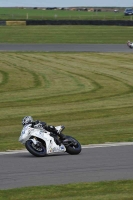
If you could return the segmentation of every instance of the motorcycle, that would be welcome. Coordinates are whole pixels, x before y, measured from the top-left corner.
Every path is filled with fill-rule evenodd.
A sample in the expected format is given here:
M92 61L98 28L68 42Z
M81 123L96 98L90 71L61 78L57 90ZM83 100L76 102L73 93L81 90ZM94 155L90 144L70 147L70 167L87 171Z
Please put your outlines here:
M127 45L128 47L132 49L133 47L133 43L129 41L128 40Z
M38 157L43 157L50 154L56 153L67 152L68 154L75 155L80 153L81 151L81 146L79 142L74 138L70 136L65 135L65 138L62 142L58 136L50 132L49 132L42 128L32 128L30 123L29 125L25 126L22 130L19 138L19 142L22 143L31 154ZM58 132L60 133L63 131L65 127L61 125L55 127ZM57 141L61 141L59 145Z

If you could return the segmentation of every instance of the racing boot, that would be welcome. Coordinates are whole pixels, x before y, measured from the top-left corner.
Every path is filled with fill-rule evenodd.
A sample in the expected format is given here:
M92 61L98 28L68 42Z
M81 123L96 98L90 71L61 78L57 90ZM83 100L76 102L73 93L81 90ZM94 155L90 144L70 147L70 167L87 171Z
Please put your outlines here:
M64 134L60 133L59 136L62 143L63 144L66 146L68 145L69 140L68 139Z
M57 133L61 140L65 140L66 139L65 135L61 133Z

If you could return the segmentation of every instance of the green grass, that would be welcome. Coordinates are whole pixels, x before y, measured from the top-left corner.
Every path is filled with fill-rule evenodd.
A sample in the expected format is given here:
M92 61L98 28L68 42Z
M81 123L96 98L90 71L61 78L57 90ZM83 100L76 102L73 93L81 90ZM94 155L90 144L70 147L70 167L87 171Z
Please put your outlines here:
M119 200L132 200L133 198L133 189L132 191L133 186L133 182L132 180L130 181L115 181L105 182L91 183L71 184L66 185L50 186L34 187L30 187L18 189L4 190L0 190L0 200L33 200L31 199L38 200L69 200Z
M124 9L118 9L121 11L117 13L114 13L113 8L112 11L93 12L79 11L61 10L54 10L30 9L8 8L0 8L0 19L3 20L18 20L18 19L22 20L31 19L40 20L44 19L55 20L65 20L63 19L72 20L93 20L97 19L102 20L108 19L106 20L132 20L132 16L124 16Z
M27 115L31 115L35 119L45 120L48 124L57 125L62 124L66 126L65 134L74 136L83 144L89 144L109 142L133 141L133 125L132 121L133 117L133 62L132 53L64 53L38 53L14 52L10 53L6 52L0 52L0 139L0 150L17 149L24 148L18 141L18 138L22 127L21 124L22 118Z
M88 26L90 25L84 26L73 26L69 25L61 26L47 25L45 26L0 26L0 43L32 43L30 44L36 43L40 44L45 43L60 43L91 44L125 44L128 40L132 40L133 27L121 26Z

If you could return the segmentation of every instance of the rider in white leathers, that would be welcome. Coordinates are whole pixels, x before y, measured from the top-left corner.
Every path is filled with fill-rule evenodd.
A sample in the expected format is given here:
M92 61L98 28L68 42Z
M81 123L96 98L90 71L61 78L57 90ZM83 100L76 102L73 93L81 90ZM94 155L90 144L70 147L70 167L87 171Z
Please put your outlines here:
M31 127L34 128L42 128L48 131L53 133L53 135L50 135L54 137L54 134L59 137L62 141L66 139L64 134L60 133L56 130L54 126L50 125L48 125L44 122L37 120L35 122L31 116L25 116L22 121L22 125L25 126L29 125L30 123L31 125ZM57 136L56 138L56 143L60 144L60 140L58 140Z
M127 44L129 48L133 48L133 43L129 41L128 40Z

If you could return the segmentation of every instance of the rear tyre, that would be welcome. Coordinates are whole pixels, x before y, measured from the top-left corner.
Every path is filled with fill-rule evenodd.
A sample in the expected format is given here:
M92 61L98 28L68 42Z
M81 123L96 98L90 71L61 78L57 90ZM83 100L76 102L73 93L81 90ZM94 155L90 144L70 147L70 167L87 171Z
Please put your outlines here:
M42 157L46 156L46 148L43 146L41 142L38 142L37 145L34 144L32 140L31 141L30 139L26 141L25 146L28 151L33 155L38 157Z
M81 146L79 142L74 138L70 136L66 136L66 139L68 139L68 145L64 146L66 147L66 152L72 155L75 155L80 153L82 149L81 150Z

